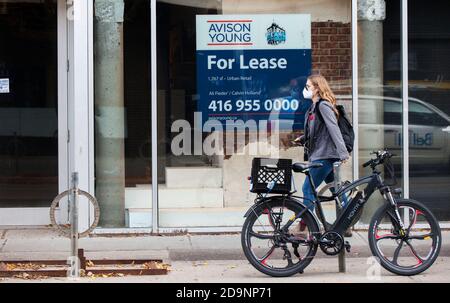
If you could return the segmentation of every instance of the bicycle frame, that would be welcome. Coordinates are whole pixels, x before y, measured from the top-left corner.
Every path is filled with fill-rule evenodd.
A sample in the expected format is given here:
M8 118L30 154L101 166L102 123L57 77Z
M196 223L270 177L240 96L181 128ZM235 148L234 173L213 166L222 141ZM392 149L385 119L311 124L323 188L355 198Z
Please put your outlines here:
M379 171L374 170L371 176L364 177L355 181L348 185L341 188L330 197L318 196L317 190L314 190L314 195L315 199L311 204L316 206L318 210L318 218L323 225L325 232L331 231L343 234L351 225L354 218L368 200L375 190L379 189L381 194L393 205L395 205L395 201L391 193L390 187L385 185ZM327 226L324 213L321 202L332 201L338 199L338 197L345 193L350 191L355 188L365 184L367 184L364 190L360 192L352 199L348 203L344 208L340 215L330 227ZM290 226L298 219L304 215L310 208L306 207L294 217L289 220L282 228L283 232L287 232ZM311 184L315 189L315 185L309 172L305 172ZM304 200L306 199L303 197L288 195L291 197L298 198Z

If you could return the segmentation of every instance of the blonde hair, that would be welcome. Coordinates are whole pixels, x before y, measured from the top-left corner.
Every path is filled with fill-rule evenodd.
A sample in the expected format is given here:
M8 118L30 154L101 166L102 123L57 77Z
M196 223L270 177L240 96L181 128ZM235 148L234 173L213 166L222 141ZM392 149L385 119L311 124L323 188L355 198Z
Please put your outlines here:
M312 75L308 77L308 80L310 80L314 87L318 89L320 98L329 102L332 104L333 109L337 116L339 116L339 114L336 108L336 98L329 85L326 79L321 75Z

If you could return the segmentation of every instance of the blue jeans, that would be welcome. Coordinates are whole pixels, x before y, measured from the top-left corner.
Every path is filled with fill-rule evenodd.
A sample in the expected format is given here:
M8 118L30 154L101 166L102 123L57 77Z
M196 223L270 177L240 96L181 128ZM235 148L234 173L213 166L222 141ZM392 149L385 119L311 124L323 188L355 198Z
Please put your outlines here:
M334 172L332 171L324 180L326 184L329 184L334 182ZM340 198L342 199L341 203L344 208L346 204L347 206L348 199L346 194L344 193ZM330 190L334 195L335 192L335 188L333 187L331 187Z
M321 163L324 165L319 168L314 168L310 170L310 174L313 180L314 185L317 187L324 181L328 183L334 182L333 163L339 161L339 159L323 159L319 160L312 161L312 163ZM307 177L303 185L304 204L312 211L314 210L314 205L312 202L315 200L314 191L308 177ZM343 204L345 205L347 201L347 198L345 194L343 200ZM331 188L332 192L334 192L334 188Z

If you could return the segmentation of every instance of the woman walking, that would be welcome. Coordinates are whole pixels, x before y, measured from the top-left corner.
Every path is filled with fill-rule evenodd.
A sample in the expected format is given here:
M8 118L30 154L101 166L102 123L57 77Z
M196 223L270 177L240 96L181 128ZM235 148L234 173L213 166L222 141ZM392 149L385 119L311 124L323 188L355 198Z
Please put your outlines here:
M333 163L339 161L344 163L348 160L349 156L347 149L338 124L338 112L336 108L336 99L328 84L327 80L321 75L313 75L308 77L306 85L303 91L303 95L305 99L311 99L313 103L305 115L305 135L295 141L299 141L305 145L305 159L312 163L321 163L322 167L311 169L310 173L316 188L325 180L331 180L333 171ZM306 178L303 187L304 203L312 212L314 209L314 190L308 178ZM299 225L300 231L304 231L305 226L301 221Z

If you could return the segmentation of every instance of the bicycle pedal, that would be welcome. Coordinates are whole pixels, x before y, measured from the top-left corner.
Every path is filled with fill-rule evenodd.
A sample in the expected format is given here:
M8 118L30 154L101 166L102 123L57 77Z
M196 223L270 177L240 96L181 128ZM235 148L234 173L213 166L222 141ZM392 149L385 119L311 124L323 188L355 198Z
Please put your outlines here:
M346 252L349 253L350 253L351 249L351 246L349 242L347 241L345 241L345 244L344 244Z

